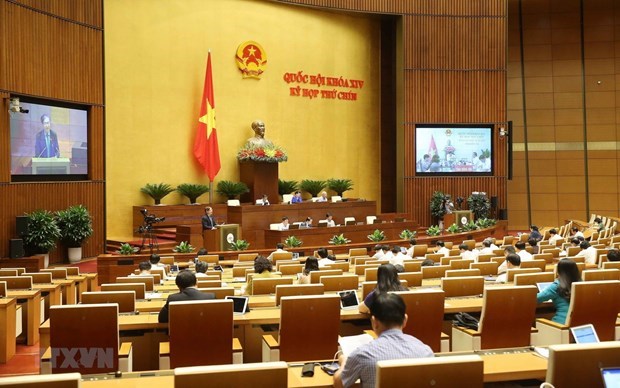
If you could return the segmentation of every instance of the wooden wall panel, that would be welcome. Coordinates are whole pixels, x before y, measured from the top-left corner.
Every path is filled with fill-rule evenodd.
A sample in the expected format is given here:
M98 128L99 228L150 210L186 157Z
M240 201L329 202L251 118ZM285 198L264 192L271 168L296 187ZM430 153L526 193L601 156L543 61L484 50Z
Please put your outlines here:
M55 211L77 204L85 204L93 217L94 234L84 246L84 257L94 257L105 251L105 188L103 59L102 0L0 0L0 132L6 135L0 138L0 257L7 257L9 253L9 239L16 238L15 217L39 209ZM68 101L84 105L89 109L89 181L71 182L53 182L11 183L10 167L9 115L8 110L9 98L12 94L25 95L50 100ZM60 247L50 255L50 263L60 263L67 257L66 249Z
M103 104L103 31L44 14L11 2L4 0L0 2L0 46L4 54L0 58L0 90L5 90L20 94L93 104Z
M456 196L467 196L473 191L485 191L491 196L498 196L499 208L505 208L507 204L506 190L507 153L506 139L499 139L497 135L494 140L495 160L495 177L440 177L432 178L415 176L414 133L415 123L495 123L495 136L500 126L506 126L507 36L507 0L430 0L408 1L376 0L359 1L355 0L279 0L284 3L299 4L342 10L399 14L403 16L404 100L404 160L398 162L404 164L404 211L412 214L421 225L433 223L428 204L434 190L441 190Z
M0 184L0 210L2 221L0 225L0 249L4 257L8 256L10 238L17 238L15 227L15 217L39 209L54 211L61 210L76 204L82 204L88 208L93 218L93 235L84 246L83 257L93 257L104 252L105 234L105 186L103 182L56 182L52 183L30 183ZM59 247L50 254L50 263L60 263L68 256L66 250Z
M64 18L81 23L99 28L103 28L103 0L15 0L11 1L22 4L29 7Z

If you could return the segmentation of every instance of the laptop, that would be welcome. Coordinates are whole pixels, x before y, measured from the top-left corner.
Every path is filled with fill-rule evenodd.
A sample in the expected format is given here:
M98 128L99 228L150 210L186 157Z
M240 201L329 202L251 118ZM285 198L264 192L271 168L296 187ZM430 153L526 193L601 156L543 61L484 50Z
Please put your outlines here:
M620 387L620 367L614 367L610 368L601 368L601 372L605 388L611 388Z
M226 296L225 299L228 299L233 301L233 314L236 315L241 315L249 311L248 306L249 297L243 296Z
M299 259L299 255L301 255L297 252L293 252L292 254L292 258L293 260L297 260Z
M340 301L341 309L345 310L358 309L359 301L356 290L349 290L345 291L341 291L337 293L340 297Z
M289 230L299 229L300 228L300 224L296 223L289 225Z
M538 288L539 292L541 292L550 286L554 282L538 282L540 283L536 283L536 285Z
M571 327L570 330L575 340L575 343L579 344L592 343L596 343L600 342L595 329L592 324L587 324L581 326Z

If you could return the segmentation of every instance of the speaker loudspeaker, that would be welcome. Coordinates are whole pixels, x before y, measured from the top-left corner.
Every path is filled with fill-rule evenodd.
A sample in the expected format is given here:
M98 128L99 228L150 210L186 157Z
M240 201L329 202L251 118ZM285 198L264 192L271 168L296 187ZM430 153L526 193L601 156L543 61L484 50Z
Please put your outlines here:
M502 220L507 220L507 209L500 209L499 212L499 219Z
M21 239L10 239L10 258L20 258L24 257L24 251L23 240Z
M493 209L497 208L498 204L498 197L496 196L492 196L490 199L490 204L492 209Z
M27 232L28 218L27 216L16 216L16 232L17 236L21 237L25 236Z

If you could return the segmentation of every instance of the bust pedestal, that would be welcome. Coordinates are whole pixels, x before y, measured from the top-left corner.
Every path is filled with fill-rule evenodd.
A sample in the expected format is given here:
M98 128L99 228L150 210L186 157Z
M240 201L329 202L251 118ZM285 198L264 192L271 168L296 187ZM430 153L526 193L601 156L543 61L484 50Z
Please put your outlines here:
M279 203L278 194L278 163L274 163L250 161L239 162L240 172L240 180L246 184L251 191L241 196L241 201L255 203L256 199L261 199L265 193L268 197L270 203L275 204Z

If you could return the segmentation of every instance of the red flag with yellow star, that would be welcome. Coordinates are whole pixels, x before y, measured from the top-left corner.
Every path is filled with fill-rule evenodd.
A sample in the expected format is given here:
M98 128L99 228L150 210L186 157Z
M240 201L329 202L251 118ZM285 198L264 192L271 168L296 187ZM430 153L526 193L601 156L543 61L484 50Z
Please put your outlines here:
M215 120L215 108L213 84L212 79L211 56L209 51L200 112L198 122L197 132L194 144L194 154L200 164L208 176L210 181L213 182L221 167Z

